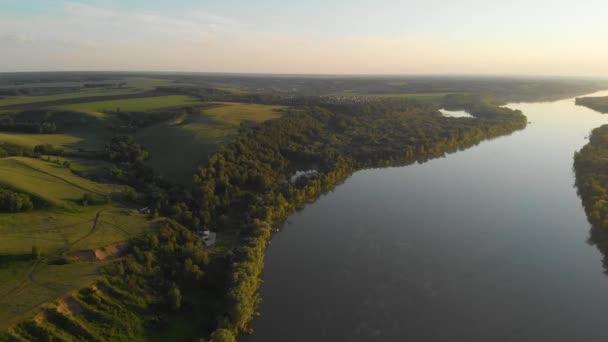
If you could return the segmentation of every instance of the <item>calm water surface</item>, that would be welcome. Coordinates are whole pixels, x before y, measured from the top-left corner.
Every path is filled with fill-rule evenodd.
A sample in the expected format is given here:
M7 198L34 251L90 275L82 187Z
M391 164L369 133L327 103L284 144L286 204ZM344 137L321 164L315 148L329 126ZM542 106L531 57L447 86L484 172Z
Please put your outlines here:
M586 243L590 228L573 184L572 157L585 143L590 130L608 121L608 117L574 105L574 98L551 103L509 104L510 108L521 109L532 123L524 131L483 143L476 147L419 165L357 172L341 186L291 217L281 232L274 237L267 253L262 294L261 316L254 323L255 335L242 339L248 342L269 341L608 341L605 324L608 319L608 279L602 272L599 251Z

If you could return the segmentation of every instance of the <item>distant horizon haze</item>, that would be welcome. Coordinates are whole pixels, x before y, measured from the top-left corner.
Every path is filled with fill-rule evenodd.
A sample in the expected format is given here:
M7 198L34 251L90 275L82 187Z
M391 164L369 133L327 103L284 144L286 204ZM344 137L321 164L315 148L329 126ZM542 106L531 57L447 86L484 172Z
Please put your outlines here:
M449 1L445 0L415 1L380 0L376 1L317 0L293 1L264 0L253 2L233 0L218 1L104 0L0 0L0 42L3 52L0 56L0 72L56 71L149 71L313 75L412 76L423 75L608 77L608 46L601 43L608 32L608 24L603 17L608 11L608 2L595 0L571 1L515 0L508 3L476 0Z

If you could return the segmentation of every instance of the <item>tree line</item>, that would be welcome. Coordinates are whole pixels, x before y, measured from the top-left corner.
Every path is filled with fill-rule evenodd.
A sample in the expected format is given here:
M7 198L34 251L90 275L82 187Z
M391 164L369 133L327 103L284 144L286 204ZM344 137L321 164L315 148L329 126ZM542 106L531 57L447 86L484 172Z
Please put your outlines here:
M603 255L603 265L606 273L608 273L608 125L603 125L593 130L589 138L589 143L574 155L574 168L577 188L580 196L588 219L592 226L590 234L589 242L595 245Z

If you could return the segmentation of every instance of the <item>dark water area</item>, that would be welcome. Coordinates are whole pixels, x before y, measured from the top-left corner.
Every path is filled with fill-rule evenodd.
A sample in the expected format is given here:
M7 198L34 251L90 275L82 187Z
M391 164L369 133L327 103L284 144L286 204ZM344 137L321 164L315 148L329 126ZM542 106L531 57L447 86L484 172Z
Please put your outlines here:
M574 104L574 98L550 103L512 104L508 107L522 110L531 123L526 129L420 165L359 171L343 184L293 216L273 239L267 253L260 316L253 324L255 334L241 339L248 342L278 341L606 341L605 323L608 319L608 278L602 273L601 254L587 243L590 228L574 185L573 154L585 144L590 130L608 122L608 117Z

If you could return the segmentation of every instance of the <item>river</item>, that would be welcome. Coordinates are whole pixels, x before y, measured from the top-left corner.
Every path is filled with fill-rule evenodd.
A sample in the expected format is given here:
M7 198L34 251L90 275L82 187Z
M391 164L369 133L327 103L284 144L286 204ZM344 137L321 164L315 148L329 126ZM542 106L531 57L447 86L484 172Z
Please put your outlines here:
M606 341L605 323L608 318L608 279L603 273L600 253L587 243L590 227L574 186L573 153L584 145L591 129L608 122L608 117L574 104L574 98L547 103L513 103L507 107L522 110L531 122L526 129L429 162L403 167L364 170L356 173L343 184L292 216L273 239L267 251L262 294L261 316L253 322L254 334L242 339L247 342L276 341ZM608 95L602 91L592 96Z

